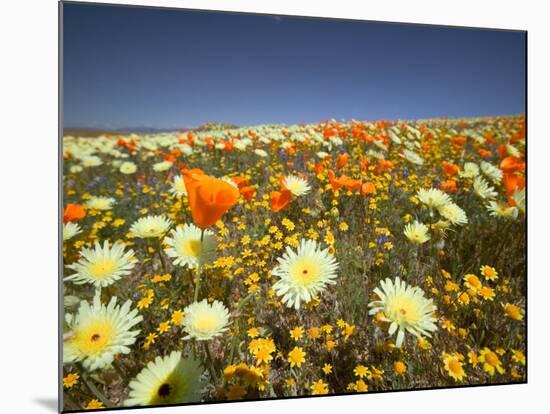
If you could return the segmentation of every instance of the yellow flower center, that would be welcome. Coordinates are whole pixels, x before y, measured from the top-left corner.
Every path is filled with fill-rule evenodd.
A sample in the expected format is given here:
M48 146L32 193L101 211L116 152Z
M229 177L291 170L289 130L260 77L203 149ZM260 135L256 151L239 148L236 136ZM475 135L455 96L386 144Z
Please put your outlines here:
M180 246L180 250L182 254L182 255L186 256L195 257L195 258L199 256L201 248L201 245L200 240L192 239L186 239L181 242Z
M489 365L493 366L497 366L499 361L498 362L498 358L495 353L491 352L488 352L485 356L485 360Z
M302 182L295 180L287 180L285 183L285 185L289 191L291 191L293 193L300 192L304 190L304 186Z
M304 257L298 259L290 265L289 269L289 273L294 282L300 286L304 287L308 287L318 280L320 273L320 268L319 263L315 261L308 257Z
M112 324L106 321L95 321L75 333L74 340L77 348L84 354L89 356L103 352L104 350L111 342L114 332Z
M467 283L474 289L478 289L482 286L480 281L479 280L475 275L472 275L467 278Z
M490 268L485 268L484 271L484 275L489 278L494 277L496 274L495 270Z
M108 258L104 258L106 259L101 259L97 260L89 266L88 270L90 275L91 276L96 279L102 279L111 275L117 268L117 264L115 260Z
M175 189L179 192L185 192L186 190L185 184L183 180L179 181L178 180L175 184Z
M452 373L456 375L460 375L462 372L462 367L460 363L456 360L455 359L451 359L448 364L449 369Z
M213 331L216 327L218 323L217 318L216 319L214 315L205 314L207 315L202 315L202 316L195 320L194 325L195 329L196 329L203 332Z
M390 299L387 304L387 314L389 318L395 321L400 324L405 323L413 325L419 320L420 316L420 311L416 302L410 298L405 296L397 296Z

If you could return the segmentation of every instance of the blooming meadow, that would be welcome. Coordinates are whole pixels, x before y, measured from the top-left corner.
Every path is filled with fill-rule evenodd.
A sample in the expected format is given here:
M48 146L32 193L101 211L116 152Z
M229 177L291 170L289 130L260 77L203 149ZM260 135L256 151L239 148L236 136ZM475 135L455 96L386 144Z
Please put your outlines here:
M526 381L525 310L526 293L525 154L525 121L523 116L465 119L439 119L404 122L335 122L291 126L271 125L241 128L211 123L193 131L154 134L89 137L63 137L63 285L64 297L63 368L64 410L73 410L386 391L477 384L521 382Z

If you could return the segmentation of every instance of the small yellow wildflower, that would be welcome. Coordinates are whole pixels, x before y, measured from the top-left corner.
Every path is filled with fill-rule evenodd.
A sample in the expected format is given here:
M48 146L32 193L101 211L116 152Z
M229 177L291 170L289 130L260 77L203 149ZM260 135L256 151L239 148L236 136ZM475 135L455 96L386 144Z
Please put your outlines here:
M292 351L289 352L288 356L288 360L290 363L292 368L295 366L299 368L305 361L305 358L306 354L301 347L294 347Z
M63 379L63 386L66 388L70 388L77 384L78 383L79 375L78 373L70 373L65 377Z

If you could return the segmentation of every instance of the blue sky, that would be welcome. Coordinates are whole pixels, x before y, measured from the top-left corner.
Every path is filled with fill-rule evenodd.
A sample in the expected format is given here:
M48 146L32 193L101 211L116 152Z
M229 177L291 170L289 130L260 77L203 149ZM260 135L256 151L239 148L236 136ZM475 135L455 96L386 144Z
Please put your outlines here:
M71 127L112 128L144 127L167 128L194 127L206 122L227 122L242 125L315 122L330 118L371 120L482 116L522 113L525 109L525 33L517 32L303 18L77 4L64 4L64 124Z

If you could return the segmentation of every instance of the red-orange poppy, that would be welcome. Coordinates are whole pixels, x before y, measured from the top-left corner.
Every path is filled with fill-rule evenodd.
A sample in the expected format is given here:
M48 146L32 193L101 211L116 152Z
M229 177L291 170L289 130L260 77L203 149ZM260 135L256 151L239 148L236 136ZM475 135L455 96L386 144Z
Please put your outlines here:
M451 142L455 145L456 145L460 146L465 144L467 140L465 136L457 136L452 138L451 137Z
M374 184L370 182L366 182L362 184L360 188L360 192L362 195L366 195L375 194L376 192L376 188Z
M442 181L439 188L440 188L440 190L447 192L451 192L453 193L457 191L457 185L456 181L452 180L444 180L446 181Z
M482 148L478 150L478 154L479 153L481 157L486 158L490 156L492 154L491 151L486 150Z
M71 222L75 222L85 217L86 213L86 212L83 206L76 204L69 203L66 207L65 206L63 217L63 221L64 223Z
M497 148L496 152L501 159L505 157L507 153L507 146L503 144L500 144Z
M374 170L375 174L379 174L382 172L389 171L393 170L394 167L393 162L383 159L385 158L380 158L378 163Z
M521 190L525 188L525 180L523 176L516 174L508 173L503 175L503 182L506 188L507 193L510 197L516 189Z
M344 154L338 156L338 157L336 160L336 168L341 169L345 167L348 163L349 155L346 151Z
M229 152L233 150L234 146L233 142L231 141L225 141L224 144L224 149L223 147L224 152Z
M174 163L176 161L176 157L174 155L170 154L166 154L163 156L164 160Z
M195 168L190 170L184 170L184 181L187 192L193 220L197 226L203 229L210 227L217 221L232 207L237 203L240 195L239 190L234 186L223 180L208 176L201 170Z
M243 187L248 185L249 183L249 182L248 178L241 176L236 176L231 178L231 179L239 188L240 189Z
M329 170L329 180L332 187L335 192L342 187L346 187L350 191L354 191L361 188L361 180L355 180L345 175L339 176L341 177L336 177L335 173L331 170Z
M251 201L254 196L256 192L255 187L253 186L244 186L239 188L240 193L246 201Z
M322 172L324 168L324 166L322 162L317 162L319 163L315 163L314 168L315 173L318 174Z
M525 162L523 161L519 158L512 156L508 156L501 161L500 165L500 169L505 173L510 173L523 172L525 169Z
M451 177L457 174L459 170L459 169L458 165L445 161L442 162L442 167L444 171L445 175L448 175L446 176Z
M291 200L292 196L291 192L287 189L281 189L281 191L274 191L270 193L270 201L271 207L274 212L278 212L282 209L288 205Z

